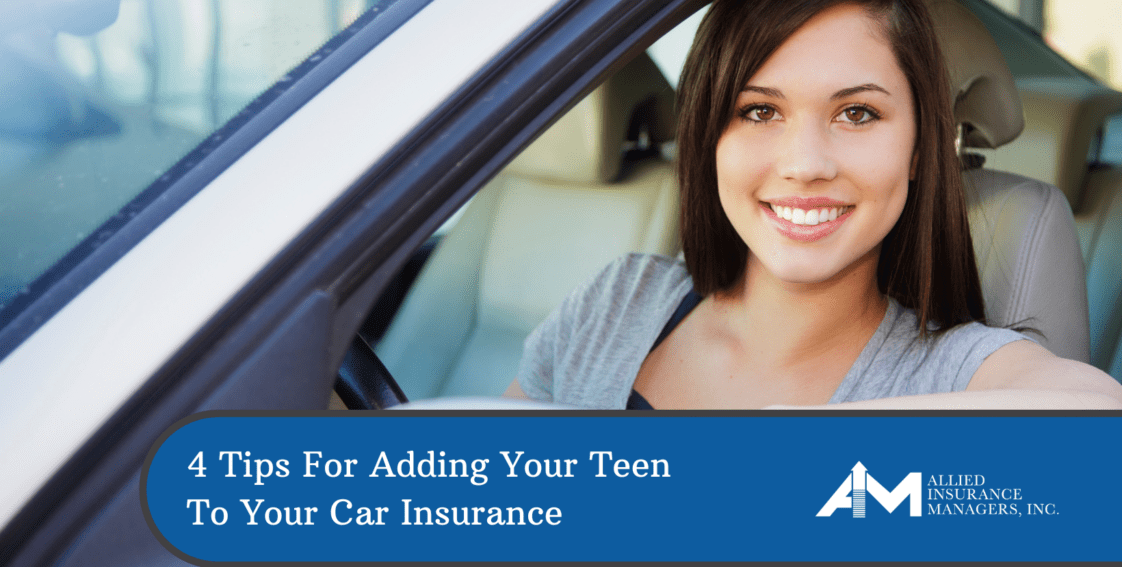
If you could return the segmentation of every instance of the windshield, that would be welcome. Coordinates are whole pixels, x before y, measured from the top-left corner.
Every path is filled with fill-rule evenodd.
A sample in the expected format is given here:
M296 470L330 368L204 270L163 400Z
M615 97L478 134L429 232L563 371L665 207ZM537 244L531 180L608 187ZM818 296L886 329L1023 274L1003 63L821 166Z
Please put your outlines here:
M43 0L35 3L0 3L0 328L98 246L276 96L347 35L339 32L389 2L374 0Z

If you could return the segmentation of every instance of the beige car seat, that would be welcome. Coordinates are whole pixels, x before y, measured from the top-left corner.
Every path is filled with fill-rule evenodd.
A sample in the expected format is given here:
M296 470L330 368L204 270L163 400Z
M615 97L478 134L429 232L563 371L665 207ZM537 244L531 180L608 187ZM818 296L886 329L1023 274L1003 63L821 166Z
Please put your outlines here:
M1090 363L1122 381L1122 231L1122 164L1101 162L1098 155L1104 123L1112 115L1122 114L1122 93L1092 82L1050 77L1034 77L1018 81L1028 125L1026 135L995 155L994 163L1004 166L1018 166L1018 170L1057 184L1074 210L1086 275L1090 329Z
M1016 81L1025 115L1025 132L996 151L984 151L988 167L1010 171L1056 185L1064 195L1075 214L1075 221L1085 267L1089 320L1089 362L1122 381L1122 163L1117 159L1108 162L1100 159L1102 133L1107 119L1122 117L1122 94L1072 70L1061 76L1027 76Z
M1090 363L1122 381L1122 164L1099 161L1103 127L1108 118L1122 114L1122 93L1087 80L1083 82L1045 77L1017 81L1024 103L1027 122L1031 125L1027 142L997 156L1003 162L1014 160L1040 169L1041 178L1054 182L1065 194L1074 211L1086 272L1090 329Z
M375 351L410 399L457 395L500 395L516 375L525 337L576 287L614 259L630 251L676 255L678 251L678 189L671 163L655 158L625 164L624 149L638 145L651 147L655 155L659 144L671 139L674 129L674 92L653 62L644 54L632 61L559 120L474 197L463 216L435 250Z
M987 158L995 167L1008 169L1055 184L1063 192L1074 212L1086 274L1090 330L1090 363L1122 381L1122 162L1106 163L1099 159L1102 132L1107 118L1122 116L1122 94L1087 78L1042 76L1017 80L1026 116L1026 131L1022 136Z
M1068 201L1057 187L1039 180L973 166L964 172L972 234L989 320L994 325L1026 325L1042 332L1033 338L1059 356L1086 362L1090 359L1087 295L1082 254ZM999 49L985 27L971 12L953 0L928 0L951 75L956 119L963 131L960 140L966 154L970 148L998 148L1019 136L1024 124L1021 102L1014 80Z

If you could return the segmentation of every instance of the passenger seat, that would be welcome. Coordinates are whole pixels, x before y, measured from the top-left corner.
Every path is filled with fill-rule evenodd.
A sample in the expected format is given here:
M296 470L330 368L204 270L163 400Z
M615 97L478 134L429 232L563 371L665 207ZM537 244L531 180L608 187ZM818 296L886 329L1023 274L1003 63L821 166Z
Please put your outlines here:
M928 0L951 75L955 117L961 129L960 141L967 165L964 175L972 236L990 324L1005 326L1030 326L1042 332L1032 336L1058 356L1086 362L1090 361L1087 293L1080 247L1068 201L1056 186L1042 181L981 167L979 158L969 158L969 148L997 148L1015 139L1025 126L1019 93L1002 54L986 28L971 12L953 0Z
M1087 361L1122 381L1122 159L1099 159L1103 149L1101 141L1104 125L1111 116L1122 117L1122 94L1083 76L1073 73L1065 76L1035 76L1018 79L1016 85L1024 111L1026 126L1022 134L996 151L983 150L988 167L1010 171L1056 185L1073 211L1085 268L1089 321L1089 352ZM957 42L961 49L973 50L973 40L965 39Z
M1018 81L1029 129L1027 140L995 156L1004 164L1015 160L1019 166L1038 169L1040 178L1056 184L1063 192L1074 211L1086 276L1090 329L1090 363L1122 381L1122 164L1100 160L1102 127L1110 115L1122 114L1122 94L1088 80L1084 83L1041 77Z

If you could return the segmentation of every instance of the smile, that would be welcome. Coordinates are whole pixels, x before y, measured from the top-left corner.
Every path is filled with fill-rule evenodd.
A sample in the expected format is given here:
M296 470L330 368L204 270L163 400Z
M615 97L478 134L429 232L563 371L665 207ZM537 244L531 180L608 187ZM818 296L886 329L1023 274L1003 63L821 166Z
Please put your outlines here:
M782 219L787 220L796 225L814 226L823 223L834 221L840 216L842 216L851 210L852 206L833 207L811 208L806 210L795 207L783 206L767 203L775 214Z
M819 240L833 233L849 218L854 206L837 203L797 203L806 208L764 202L760 202L761 209L777 231L790 239L802 242L811 242Z

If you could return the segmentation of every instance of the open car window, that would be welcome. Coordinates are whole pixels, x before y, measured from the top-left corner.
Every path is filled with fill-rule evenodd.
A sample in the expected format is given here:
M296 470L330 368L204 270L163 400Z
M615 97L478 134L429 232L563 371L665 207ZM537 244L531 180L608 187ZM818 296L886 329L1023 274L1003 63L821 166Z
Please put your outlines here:
M617 221L615 236L604 238L595 224L599 221L565 205L565 174L547 172L534 179L518 160L476 196L471 206L460 211L456 229L439 234L417 253L393 284L393 292L382 299L371 313L362 334L410 399L465 395L499 395L516 375L523 339L567 293L620 254L633 251L676 255L675 246L660 248L628 231L627 221ZM1009 62L1013 75L1030 89L1039 81L1049 81L1081 89L1095 80L1052 49L1038 34L985 0L964 0L994 37ZM703 11L697 12L646 50L672 87L677 87L677 78ZM661 161L664 165L674 158L674 140L663 140L653 155L625 155L642 143L638 138L624 140L619 152L627 172L612 183L627 185L631 175ZM1093 147L1099 166L1109 165L1116 148L1115 116L1103 122L1102 145ZM1034 160L1013 171L1047 182L1058 183L1046 171L1057 167L1054 155L1044 160ZM1009 170L1009 160L1023 161L1015 149L981 151L997 169ZM572 189L572 200L583 200L583 209L604 210L603 193L580 196ZM661 211L650 205L647 222L637 231L647 236ZM1033 144L1040 126L1031 123L1022 144ZM569 163L575 171L583 166L570 152ZM568 150L560 148L549 153L564 156ZM626 209L625 199L612 206Z
M671 126L673 111L673 89L704 9L682 22L571 110L484 187L469 204L456 213L454 227L443 226L413 257L372 311L361 333L410 399L470 395L499 396L515 377L525 337L575 288L623 253L642 252L674 256L679 253L677 189L672 163L673 143ZM596 135L583 129L589 124L613 137L599 145ZM642 95L631 95L634 89L646 89ZM662 104L661 113L653 111L654 104Z

